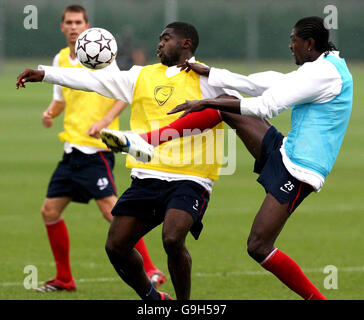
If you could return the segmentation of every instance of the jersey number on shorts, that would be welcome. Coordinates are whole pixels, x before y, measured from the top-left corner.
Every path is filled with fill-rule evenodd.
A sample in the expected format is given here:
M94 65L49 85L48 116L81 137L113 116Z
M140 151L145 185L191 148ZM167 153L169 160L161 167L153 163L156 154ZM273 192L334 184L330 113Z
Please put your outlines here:
M287 181L289 182L285 183L283 187L280 187L280 190L286 193L289 193L294 187L294 185L290 182L292 181Z

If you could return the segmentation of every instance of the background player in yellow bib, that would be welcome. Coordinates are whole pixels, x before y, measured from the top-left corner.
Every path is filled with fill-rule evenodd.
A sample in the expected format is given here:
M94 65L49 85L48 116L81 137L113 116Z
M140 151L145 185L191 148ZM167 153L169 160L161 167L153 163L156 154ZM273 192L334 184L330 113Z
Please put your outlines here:
M55 259L57 270L56 278L51 279L36 291L47 292L61 290L73 291L77 288L71 272L69 253L70 244L67 228L62 216L63 211L71 201L86 203L91 199L95 199L99 208L106 220L111 222L112 218L111 211L117 201L115 184L112 171L114 164L114 155L99 138L100 129L107 127L115 129L119 127L118 116L128 104L122 101L104 97L94 92L85 92L54 85L53 99L49 106L42 115L42 124L49 129L53 124L53 119L64 112L64 131L59 134L59 138L64 142L64 152L63 159L58 165L49 184L47 196L42 207L42 213L51 247ZM80 33L89 28L87 13L83 7L73 4L65 9L62 16L61 29L65 36L68 46L60 51L54 59L53 65L58 67L83 68L75 56L75 43ZM155 268L150 258L142 238L135 246L144 259L144 267L154 286L160 286L166 279L162 272ZM109 71L120 71L114 61L109 67L105 68Z

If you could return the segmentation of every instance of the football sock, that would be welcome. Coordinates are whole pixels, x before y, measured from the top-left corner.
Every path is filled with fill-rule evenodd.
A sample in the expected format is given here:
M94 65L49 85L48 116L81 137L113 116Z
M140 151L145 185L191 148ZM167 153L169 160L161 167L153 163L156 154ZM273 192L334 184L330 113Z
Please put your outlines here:
M141 292L137 292L137 293L143 301L144 300L161 300L161 298L158 292L153 286L150 282L147 287Z
M57 274L56 278L64 282L68 282L72 279L72 275L71 271L69 254L70 248L70 244L68 231L65 223L63 219L61 219L56 222L52 223L46 223L46 227L50 244L56 264Z
M206 109L200 112L190 113L183 118L179 118L168 125L164 127L145 133L141 134L141 137L149 143L155 146L167 141L185 136L187 130L191 130L198 129L202 132L203 130L212 128L222 121L222 118L219 110L213 109Z
M270 254L260 265L275 275L279 279L287 286L299 295L306 300L327 300L320 292L311 282L306 276L296 262L294 261L288 256L276 248Z
M144 269L146 273L151 270L156 269L150 257L146 246L143 238L141 238L137 243L135 246L135 249L139 252L143 259L144 265Z

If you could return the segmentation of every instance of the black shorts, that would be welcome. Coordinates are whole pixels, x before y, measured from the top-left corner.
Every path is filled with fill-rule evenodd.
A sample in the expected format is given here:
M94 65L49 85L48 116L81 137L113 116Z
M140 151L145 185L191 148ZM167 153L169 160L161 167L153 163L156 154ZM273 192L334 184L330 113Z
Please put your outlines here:
M92 199L100 199L117 194L114 182L114 177L112 172L114 165L114 156L112 152L98 152L94 154L85 154L74 148L71 153L64 153L62 161L59 162L57 167L53 174L48 187L47 198L66 197L71 197L73 202L87 203Z
M289 203L287 212L292 213L304 199L313 191L313 186L298 180L291 175L283 164L280 148L282 144L284 136L272 126L267 132L262 141L262 147L260 160L255 162L254 171L255 172L260 174L257 180L265 189L266 193L269 193L277 199L282 204Z
M118 200L112 211L112 215L121 216L121 215L132 216L145 220L154 227L163 222L166 212L170 209L177 209L186 211L192 216L194 223L190 231L193 236L197 240L203 228L202 219L207 207L209 200L209 192L199 184L189 180L167 182L163 180L150 178L144 179L133 178L131 185L122 195Z

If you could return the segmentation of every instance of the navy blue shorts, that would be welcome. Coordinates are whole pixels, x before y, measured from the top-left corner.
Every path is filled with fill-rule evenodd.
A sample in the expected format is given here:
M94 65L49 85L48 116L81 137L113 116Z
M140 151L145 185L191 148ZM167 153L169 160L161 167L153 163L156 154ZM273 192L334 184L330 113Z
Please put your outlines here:
M147 222L153 227L155 227L164 221L165 214L170 209L177 209L186 211L192 216L194 223L190 231L193 236L197 240L203 228L202 219L207 207L209 200L209 192L199 184L189 180L167 182L163 180L150 178L144 179L133 178L131 185L122 195L118 200L112 211L112 215L121 216L121 215L132 216L139 218Z
M62 161L59 162L57 167L53 174L48 187L47 198L66 197L71 197L73 202L87 203L92 199L101 199L112 195L117 194L114 182L114 177L112 172L114 165L114 154L111 152L98 152L94 154L85 154L74 148L71 153L64 153Z
M267 132L263 139L262 144L261 156L259 160L255 162L254 168L254 172L260 174L257 180L265 189L266 193L270 193L272 195L282 204L289 203L287 212L292 213L298 206L313 190L313 186L298 180L291 175L283 164L282 157L280 150L279 150L285 137L272 126Z

